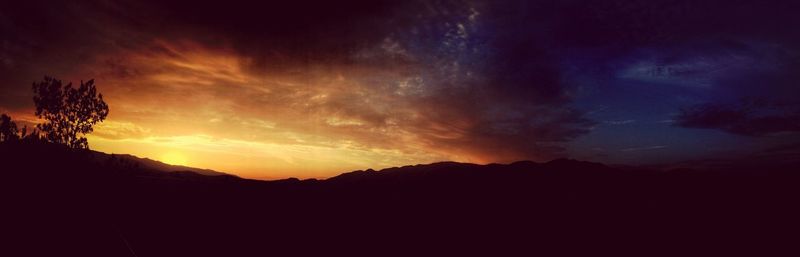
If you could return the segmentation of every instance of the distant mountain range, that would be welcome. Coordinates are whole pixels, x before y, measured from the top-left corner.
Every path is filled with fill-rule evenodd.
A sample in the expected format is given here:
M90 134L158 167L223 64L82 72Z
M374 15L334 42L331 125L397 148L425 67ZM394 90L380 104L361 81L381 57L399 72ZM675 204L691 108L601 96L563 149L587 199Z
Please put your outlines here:
M440 172L446 173L473 172L506 172L514 170L536 170L544 172L557 171L564 173L577 172L590 170L594 172L608 172L633 171L644 173L673 172L753 172L760 173L796 169L800 170L800 160L782 158L777 161L760 156L756 158L730 159L705 159L681 162L670 164L637 166L623 165L616 165L608 166L603 164L569 159L558 159L542 163L530 161L520 161L508 164L491 164L483 165L467 163L449 162L443 162L387 168L378 171L371 169L346 172L324 180L330 182L346 182L367 180L380 177L387 178L401 176L417 176ZM191 173L211 177L223 177L227 180L240 177L215 170L168 164L147 158L142 158L128 154L111 154L89 150L71 150L57 145L37 143L33 145L19 144L0 144L0 150L6 154L6 163L11 164L23 165L24 161L43 154L53 157L80 156L77 160L90 164L102 166L106 169L111 170L121 169L130 171L134 170L142 175L152 175L160 173L171 174L184 174ZM292 178L264 182L296 182L301 180ZM23 155L16 158L7 158L11 155ZM38 160L29 160L30 164L38 163ZM319 182L319 179L308 179L307 181Z

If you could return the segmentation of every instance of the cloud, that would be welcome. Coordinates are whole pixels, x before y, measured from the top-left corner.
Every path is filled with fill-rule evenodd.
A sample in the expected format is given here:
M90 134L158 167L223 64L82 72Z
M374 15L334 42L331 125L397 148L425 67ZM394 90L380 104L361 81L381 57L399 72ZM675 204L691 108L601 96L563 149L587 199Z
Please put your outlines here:
M117 140L122 139L134 139L143 138L149 135L151 131L150 130L129 122L105 121L107 122L100 123L94 127L95 131L93 134L95 136L107 139Z
M733 105L712 104L704 104L692 106L684 109L678 116L675 124L682 127L691 128L716 129L739 135L752 136L763 136L781 133L793 133L800 132L800 109L795 105L791 105L787 106L761 103L746 102Z
M612 120L604 121L605 124L614 125L623 125L630 124L636 122L636 120L629 119L627 120Z
M782 144L764 149L763 152L768 153L800 153L800 142L796 142L792 143Z
M797 61L795 3L762 4L757 1L602 1L354 1L308 4L305 0L282 3L232 2L226 5L161 1L103 1L75 3L19 3L1 11L0 99L5 107L16 112L30 108L29 82L47 74L75 81L94 76L112 107L109 125L98 129L97 136L109 139L210 135L228 140L292 146L356 149L360 152L381 151L406 153L417 161L444 159L487 162L521 159L545 159L564 156L563 144L588 133L596 123L572 105L581 85L571 78L576 74L583 74L602 87L606 80L622 79L690 90L688 104L707 103L711 105L689 107L675 122L678 126L717 129L741 135L760 136L797 131L795 109L787 108L726 106L724 102L745 97L763 98L772 105L796 102ZM634 120L608 120L606 125L632 124Z
M252 17L240 15L220 23L209 24L200 30L188 21L191 17L212 11L210 6L192 6L193 11L172 17L166 26L192 28L172 34L161 33L146 23L138 35L142 41L135 45L112 45L88 56L75 73L94 76L113 108L109 121L135 125L137 129L114 126L98 129L98 136L109 138L206 134L233 140L252 140L256 142L361 149L396 150L405 153L427 153L428 158L486 162L525 159L546 159L565 155L560 144L587 133L594 123L570 106L570 98L554 58L534 37L524 35L515 20L498 20L498 14L467 1L454 7L450 1L431 3L424 13L408 12L414 5L379 7L400 10L390 12L394 25L370 30L362 26L377 18L372 15L356 15L343 21L319 22L299 22L304 31L285 31L279 26L250 24ZM133 23L121 22L117 30L132 30ZM223 35L222 44L205 40ZM218 14L223 16L234 10L224 10ZM269 24L274 17L256 24ZM328 40L332 32L341 33ZM318 19L328 19L328 12Z
M641 151L654 150L666 148L668 147L665 145L656 145L654 146L650 146L634 147L621 149L620 151L625 152L632 152Z

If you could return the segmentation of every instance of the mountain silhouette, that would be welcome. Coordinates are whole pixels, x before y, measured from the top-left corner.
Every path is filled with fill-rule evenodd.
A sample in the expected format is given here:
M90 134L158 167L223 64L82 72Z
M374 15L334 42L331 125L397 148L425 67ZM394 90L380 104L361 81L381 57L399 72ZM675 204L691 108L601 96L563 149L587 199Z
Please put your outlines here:
M230 174L209 169L204 169L191 167L180 165L173 165L154 160L147 158L141 158L127 154L114 154L113 158L119 158L121 162L127 162L137 164L143 168L167 172L193 172L201 175L214 176L235 176ZM92 151L92 152L97 160L106 160L111 158L113 156L102 152Z
M4 199L3 217L6 249L26 255L181 256L326 255L344 254L381 256L392 255L511 255L540 253L565 255L620 251L641 255L675 255L685 253L755 252L766 255L796 230L800 176L796 165L736 172L720 170L664 169L608 166L603 164L564 159L541 163L528 161L483 165L447 162L373 170L359 170L324 179L257 181L200 169L168 165L127 155L112 155L42 143L1 143L0 150L3 178L0 182Z

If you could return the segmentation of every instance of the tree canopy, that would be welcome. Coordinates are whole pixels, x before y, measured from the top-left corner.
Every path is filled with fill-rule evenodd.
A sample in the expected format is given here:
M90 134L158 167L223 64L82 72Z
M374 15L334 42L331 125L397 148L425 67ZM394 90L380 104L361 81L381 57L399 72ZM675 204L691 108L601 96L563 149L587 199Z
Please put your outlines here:
M85 136L93 131L93 126L106 118L109 112L108 106L103 99L102 94L98 94L93 79L86 82L81 81L79 88L73 88L71 83L64 85L61 80L49 77L45 77L43 81L33 83L34 101L36 108L36 116L46 121L37 125L46 141L67 145L71 148L88 148L88 143Z
M19 132L16 123L12 121L11 117L3 113L0 117L0 142L8 141L12 141L18 139L19 139Z

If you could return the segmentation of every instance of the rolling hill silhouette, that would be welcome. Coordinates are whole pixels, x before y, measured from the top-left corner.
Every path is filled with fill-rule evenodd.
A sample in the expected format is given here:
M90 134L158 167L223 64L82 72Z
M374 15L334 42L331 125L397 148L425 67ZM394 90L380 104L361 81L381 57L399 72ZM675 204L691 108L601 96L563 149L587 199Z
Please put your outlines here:
M140 158L132 155L124 154L113 154L114 158L118 158L125 162L130 162L137 163L142 167L149 169L167 172L193 172L201 175L214 176L226 175L227 176L234 176L229 174L208 169L203 169L178 165L173 165L154 160L147 158ZM93 154L99 155L95 158L102 161L111 158L111 155L101 152L93 151Z
M800 171L792 166L737 172L715 170L618 168L595 163L564 159L541 163L524 161L507 164L480 165L450 162L351 172L327 179L259 181L193 168L172 166L126 155L111 155L48 144L1 143L0 152L2 166L3 222L8 251L20 251L22 255L185 256L298 255L348 253L362 255L513 255L528 253L578 254L612 250L644 255L668 255L753 250L763 255L782 243L789 243L797 226Z

